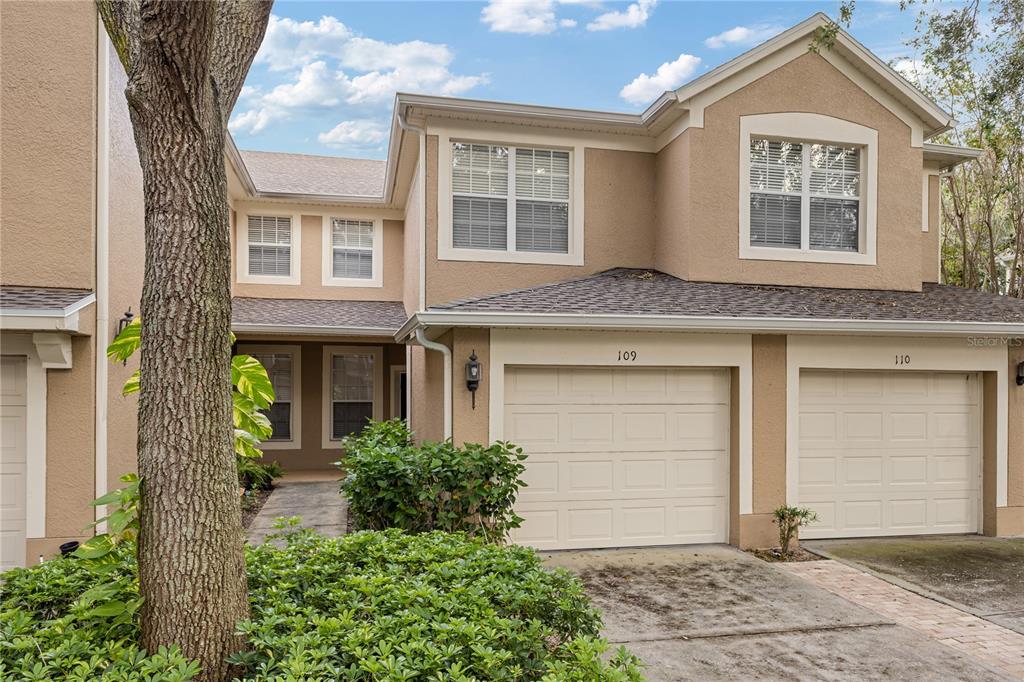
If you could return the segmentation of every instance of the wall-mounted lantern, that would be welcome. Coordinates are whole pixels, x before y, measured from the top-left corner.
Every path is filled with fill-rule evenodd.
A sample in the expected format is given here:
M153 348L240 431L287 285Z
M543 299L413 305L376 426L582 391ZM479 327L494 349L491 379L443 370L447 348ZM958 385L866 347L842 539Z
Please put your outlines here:
M115 334L115 338L121 334L128 325L129 327L135 316L129 307L122 317L118 320L117 329Z
M472 409L475 409L475 394L481 381L482 371L481 366L474 349L471 354L468 361L465 366L466 387L471 392L472 400Z
M129 307L117 324L115 335L115 339L131 324L135 316L132 312L130 307ZM126 366L127 360L122 363Z
M1024 362L1018 363L1017 369L1016 384L1019 386L1024 386Z

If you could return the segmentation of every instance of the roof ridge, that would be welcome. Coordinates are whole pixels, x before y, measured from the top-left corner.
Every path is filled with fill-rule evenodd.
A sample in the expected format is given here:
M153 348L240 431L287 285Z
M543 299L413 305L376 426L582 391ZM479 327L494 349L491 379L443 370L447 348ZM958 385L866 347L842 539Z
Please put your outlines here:
M368 159L359 157L319 154L311 154L299 152L284 152L268 150L239 149L240 154L248 154L252 153L285 156L296 156L310 158L316 158L333 160L356 161L380 164L386 164L386 160L378 159Z

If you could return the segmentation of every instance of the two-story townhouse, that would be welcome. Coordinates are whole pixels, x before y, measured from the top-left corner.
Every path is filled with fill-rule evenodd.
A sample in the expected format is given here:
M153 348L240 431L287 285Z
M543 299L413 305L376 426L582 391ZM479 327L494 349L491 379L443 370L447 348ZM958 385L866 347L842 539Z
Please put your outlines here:
M805 537L949 533L1024 534L1024 390L1015 381L1024 371L1024 302L939 284L939 176L978 152L927 142L953 125L951 117L844 32L821 55L807 51L811 36L829 20L820 14L659 99L640 115L399 94L385 162L227 149L233 247L234 325L239 347L267 364L279 398L270 415L276 429L266 453L290 470L320 468L343 456L340 440L370 418L407 417L420 438L517 442L529 455L517 511L526 520L513 539L541 548L580 548L727 541L744 547L772 544L771 510L784 503L812 506L822 518ZM105 322L70 330L99 374L98 349L117 328L108 290ZM83 471L106 469L108 481L130 465L130 446L114 454L112 436ZM82 453L57 452L48 440L45 507L30 484L26 493L35 509L51 509L51 470ZM135 408L107 390L108 426ZM60 539L47 518L44 539L29 542L28 556ZM53 285L3 273L6 317L9 284ZM64 412L46 395L47 435ZM83 279L82 290L101 299L99 284ZM49 381L79 371L49 370ZM481 381L466 382L474 361Z

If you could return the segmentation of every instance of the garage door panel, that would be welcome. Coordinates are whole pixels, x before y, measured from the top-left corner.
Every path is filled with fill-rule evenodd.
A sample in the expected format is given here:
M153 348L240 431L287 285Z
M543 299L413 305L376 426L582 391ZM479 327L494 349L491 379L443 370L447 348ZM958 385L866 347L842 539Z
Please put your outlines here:
M23 565L26 557L27 483L27 449L26 445L27 425L27 407L26 361L23 357L3 356L0 360L0 571Z
M505 437L523 447L528 458L516 509L525 522L512 536L518 542L548 549L725 541L726 536L729 447L728 373L722 370L655 368L509 368L505 376Z
M981 471L979 395L977 375L907 372L876 373L811 371L801 375L800 451L797 475L799 503L817 511L820 520L800 533L803 538L920 533L977 532L980 520ZM877 392L871 405L862 402L865 393Z
M511 533L513 542L530 545L540 549L563 549L721 542L727 533L726 522L728 515L726 502L720 498L690 498L684 502L665 504L650 500L609 500L601 503L567 506L557 503L519 503L516 512L524 520L522 526Z

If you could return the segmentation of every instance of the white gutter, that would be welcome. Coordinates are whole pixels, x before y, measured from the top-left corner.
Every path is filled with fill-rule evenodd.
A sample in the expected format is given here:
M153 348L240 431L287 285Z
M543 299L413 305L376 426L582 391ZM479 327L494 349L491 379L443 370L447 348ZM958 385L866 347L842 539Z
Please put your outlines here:
M110 62L109 41L103 22L99 20L98 39L97 111L96 220L96 314L95 337L93 341L95 361L95 497L99 498L107 493L108 481L108 389L109 369L106 354L106 343L109 326L109 208L110 188L109 159L110 147L109 102ZM98 521L107 514L105 505L95 506L95 520ZM98 533L106 532L106 523L101 523L95 528Z
M1001 323L901 320L862 320L838 319L693 316L530 313L429 311L414 314L394 336L400 343L416 332L417 336L427 327L495 327L518 328L609 329L706 332L774 332L868 334L881 335L981 335L1015 337L1024 336L1024 323Z
M416 328L415 337L421 346L426 349L441 352L444 360L444 404L443 408L444 416L444 439L452 438L452 399L453 395L452 378L452 357L451 350L445 345L427 339L422 328Z
M240 333L257 333L286 334L291 336L303 334L333 336L370 336L393 337L394 333L394 328L360 327L325 326L311 325L289 325L245 323L234 323L231 327L233 332Z

